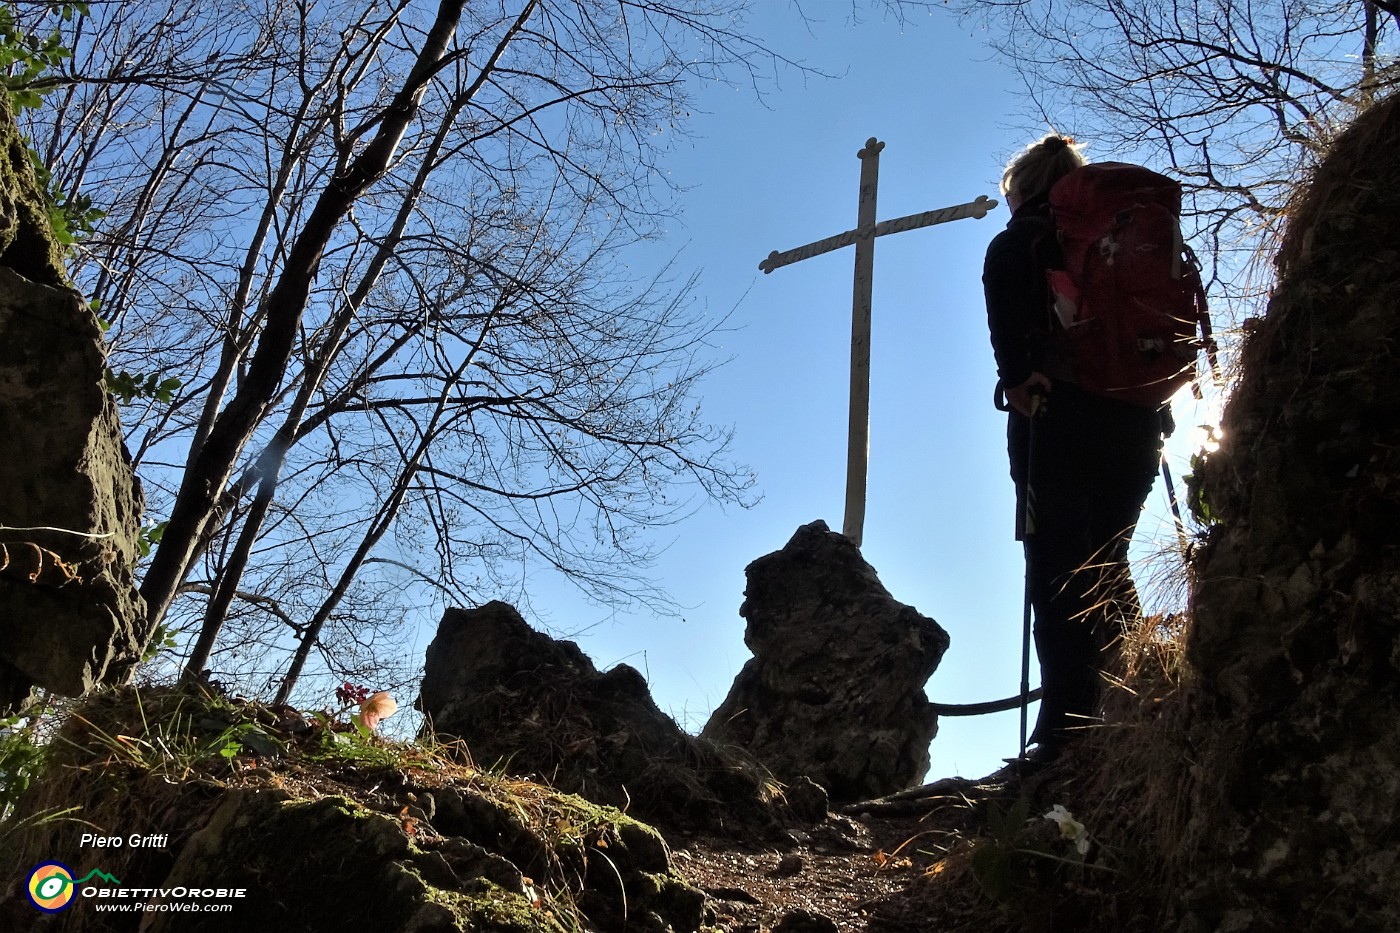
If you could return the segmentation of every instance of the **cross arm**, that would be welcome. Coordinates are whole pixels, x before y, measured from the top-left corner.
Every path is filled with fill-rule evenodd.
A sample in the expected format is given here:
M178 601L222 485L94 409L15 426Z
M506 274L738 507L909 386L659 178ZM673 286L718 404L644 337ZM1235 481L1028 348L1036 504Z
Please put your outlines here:
M775 250L758 266L766 274L777 268L840 248L855 242L859 234L859 230L849 230L843 233L790 250L781 252Z
M875 236L905 231L966 218L980 219L997 206L998 202L983 195L971 202L876 223L873 232ZM860 229L855 229L786 251L774 251L758 266L765 274L784 266L852 244L862 236Z
M943 223L965 218L982 219L1000 203L983 195L973 201L957 205L884 221L876 224L875 229L876 236L900 232Z

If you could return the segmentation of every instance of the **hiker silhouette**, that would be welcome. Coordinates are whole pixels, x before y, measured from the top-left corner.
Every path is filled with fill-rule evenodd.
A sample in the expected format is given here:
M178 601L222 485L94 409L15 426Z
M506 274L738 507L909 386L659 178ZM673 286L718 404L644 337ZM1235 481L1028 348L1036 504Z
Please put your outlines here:
M1121 631L1142 619L1139 600L1129 572L1128 546L1143 504L1152 487L1170 414L1166 407L1102 396L1086 389L1057 329L1047 274L1064 264L1050 207L1050 188L1086 163L1074 141L1052 134L1029 146L1008 164L1001 184L1013 217L988 246L983 274L989 329L998 369L997 406L1008 412L1008 454L1017 496L1016 538L1023 542L1026 562L1026 624L1034 614L1034 642L1040 666L1043 697L1034 730L1027 741L1022 721L1022 753L1034 760L1052 760L1077 730L1094 722L1103 667Z

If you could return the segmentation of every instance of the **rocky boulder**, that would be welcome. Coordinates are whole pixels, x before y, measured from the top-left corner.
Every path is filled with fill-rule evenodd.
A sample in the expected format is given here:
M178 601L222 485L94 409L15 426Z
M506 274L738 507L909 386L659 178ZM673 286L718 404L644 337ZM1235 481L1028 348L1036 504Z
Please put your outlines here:
M742 757L719 752L711 743L686 734L654 704L643 675L625 663L601 673L574 643L556 640L531 628L512 606L495 601L476 609L449 609L427 651L419 705L436 735L461 739L478 765L505 768L514 774L536 775L553 786L621 809L664 828L719 828L728 820L764 823L773 820L764 774Z
M1191 739L1192 772L1202 775L1183 848L1189 854L1190 882L1181 894L1182 931L1272 931L1303 923L1313 930L1400 930L1400 855L1392 830L1400 820L1400 430L1396 352L1400 323L1400 97L1391 96L1338 138L1304 196L1294 206L1278 262L1280 274L1266 317L1251 324L1242 352L1241 381L1222 418L1224 442L1199 471L1193 498L1215 525L1195 568L1194 627L1188 647L1196 693Z
M740 611L747 621L745 642L754 654L702 732L702 737L747 750L785 782L805 775L825 787L834 802L847 802L886 795L920 782L929 767L929 745L937 730L937 718L922 688L948 648L949 636L937 623L892 598L853 542L818 521L800 528L784 549L754 561L747 569L746 599Z
M0 458L0 710L24 705L34 685L72 696L82 694L98 682L120 680L141 655L139 629L145 610L132 578L143 499L122 442L116 406L105 386L105 350L97 320L78 294L65 286L38 188L9 114L0 109L0 176L0 435L5 441L5 455Z

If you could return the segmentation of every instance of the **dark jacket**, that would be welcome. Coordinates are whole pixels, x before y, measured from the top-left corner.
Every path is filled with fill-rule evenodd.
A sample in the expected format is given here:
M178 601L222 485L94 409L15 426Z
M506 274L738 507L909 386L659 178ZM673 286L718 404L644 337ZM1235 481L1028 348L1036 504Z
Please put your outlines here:
M1051 215L1048 194L1027 200L1013 215L1006 228L989 243L983 273L989 328L1001 385L1007 388L1022 385L1033 372L1041 372L1054 383L1048 404L1051 416L1039 419L1037 459L1047 463L1075 464L1064 469L1067 484L1074 485L1073 476L1091 477L1098 464L1105 464L1110 477L1124 471L1136 478L1146 462L1149 487L1163 423L1159 413L1117 400L1090 395L1079 388L1067 361L1060 356L1052 336L1052 315L1046 272L1063 262ZM1029 473L1030 425L1027 418L1012 410L1008 417L1008 449L1011 472L1021 496ZM1051 487L1043 481L1037 497L1049 496Z
M1061 369L1048 359L1050 299L1045 271L1059 263L1059 249L1050 215L1048 194L1027 201L1016 210L1006 228L990 242L984 263L983 280L990 334L1001 384L1008 388L1021 385L1035 371L1064 378L1064 372L1051 373L1050 369Z

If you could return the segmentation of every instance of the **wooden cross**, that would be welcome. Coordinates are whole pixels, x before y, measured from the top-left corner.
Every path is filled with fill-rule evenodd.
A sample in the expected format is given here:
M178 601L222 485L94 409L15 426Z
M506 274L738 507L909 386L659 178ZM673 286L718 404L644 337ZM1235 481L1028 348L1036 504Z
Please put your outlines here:
M871 137L857 154L861 164L857 228L784 252L774 251L758 266L766 274L778 268L852 244L856 246L854 274L846 503L843 531L857 546L861 545L865 510L869 438L869 395L870 339L874 246L875 237L970 217L980 219L999 204L983 195L971 202L877 223L875 218L879 155L886 144Z

